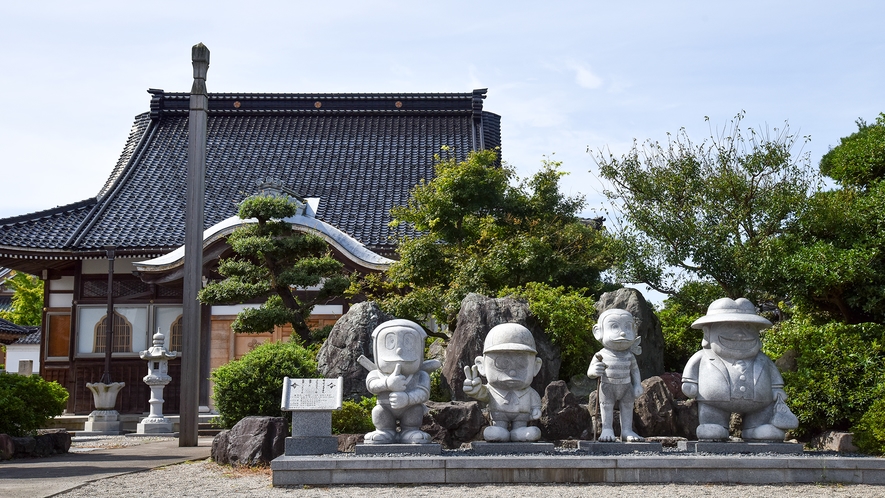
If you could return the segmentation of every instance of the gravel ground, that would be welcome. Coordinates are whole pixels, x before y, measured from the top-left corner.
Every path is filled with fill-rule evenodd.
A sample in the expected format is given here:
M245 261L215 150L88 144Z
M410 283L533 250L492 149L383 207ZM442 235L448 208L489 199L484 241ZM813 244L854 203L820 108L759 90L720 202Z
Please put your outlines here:
M349 498L370 496L374 498L412 498L457 496L462 497L514 498L548 496L563 498L594 496L604 493L617 497L701 497L732 498L795 497L799 498L840 497L876 498L885 496L885 486L812 484L794 485L768 485L760 486L705 484L701 485L669 484L637 485L576 484L526 485L424 485L352 486L285 488L271 487L271 471L267 469L236 469L206 460L159 468L151 471L124 475L96 481L56 496L89 498L98 497L149 497L164 496L187 497L226 497L233 496L268 497L291 496L299 497ZM72 451L88 451L92 448L110 448L150 443L160 438L78 438L72 445Z

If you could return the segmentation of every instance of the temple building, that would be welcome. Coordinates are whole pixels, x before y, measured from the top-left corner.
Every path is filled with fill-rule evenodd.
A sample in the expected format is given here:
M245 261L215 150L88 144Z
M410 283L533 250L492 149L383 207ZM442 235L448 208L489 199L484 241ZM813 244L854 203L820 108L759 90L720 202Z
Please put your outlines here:
M391 207L405 204L414 185L434 177L434 157L445 145L460 160L473 150L500 147L500 116L483 110L486 89L465 93L415 94L209 94L203 257L203 280L219 279L215 270L218 259L231 254L225 237L244 221L236 217L239 201L262 192L282 192L298 199L302 208L290 221L294 228L321 235L349 271L382 272L396 256L396 240L409 232L409 227L389 227ZM146 368L137 353L150 347L152 333L163 332L170 350L181 350L182 270L185 218L189 94L150 89L150 111L137 115L120 157L99 193L78 203L0 220L0 266L42 277L45 285L45 306L40 341L39 374L46 379L57 381L69 390L68 413L85 414L94 408L86 383L99 381L103 373L106 348L112 348L111 380L127 383L117 400L119 413L147 413L150 392L142 380ZM211 405L208 377L211 369L242 356L260 342L287 338L289 331L282 328L266 334L234 334L229 327L237 312L250 304L233 304L225 306L202 306L200 405ZM315 308L310 320L315 327L331 324L347 310L348 302L337 300ZM180 360L171 361L168 370L174 381L165 388L165 412L178 413ZM115 315L113 344L105 344L107 315L111 306Z

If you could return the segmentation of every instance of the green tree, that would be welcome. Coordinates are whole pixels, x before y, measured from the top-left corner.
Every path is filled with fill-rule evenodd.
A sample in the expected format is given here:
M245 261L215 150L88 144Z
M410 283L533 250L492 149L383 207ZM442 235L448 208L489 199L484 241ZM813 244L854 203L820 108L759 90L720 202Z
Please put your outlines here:
M841 144L824 155L819 169L841 183L840 188L816 193L806 203L784 237L769 242L768 252L773 255L787 255L780 258L765 258L769 263L761 274L769 276L768 286L791 298L793 303L806 312L822 314L824 319L831 318L848 323L885 322L885 180L885 114L880 114L874 125L868 125L862 120L858 120L859 131L841 140Z
M43 298L43 282L37 277L23 273L17 272L13 277L6 279L5 284L14 291L12 298L12 309L8 311L0 311L0 317L18 325L39 326L42 322Z
M724 292L719 285L711 282L686 282L677 293L664 300L662 309L656 313L661 323L664 340L664 367L666 372L682 372L690 357L701 348L703 331L691 328L691 324L705 314L710 303L724 296Z
M625 222L618 235L618 275L621 281L643 283L665 294L674 295L684 281L715 281L727 296L734 298L746 296L758 300L762 292L760 259L768 254L763 248L764 242L783 235L788 222L803 205L809 192L817 188L816 176L809 166L809 154L793 154L797 139L787 128L761 133L751 128L741 129L742 112L737 115L728 128L697 145L681 130L665 144L647 140L641 148L637 143L622 159L600 152L595 157L601 176L612 184L606 193Z
M531 282L541 282L553 286L598 292L601 287L600 272L610 266L607 234L600 227L602 221L588 222L577 217L584 204L583 197L567 197L559 190L559 182L564 174L556 161L545 161L543 169L528 179L517 181L514 171L508 165L499 165L496 151L471 152L465 161L438 160L435 179L421 183L413 189L407 205L391 209L395 224L411 224L420 234L399 240L399 260L382 276L370 277L363 281L361 289L395 315L420 321L432 315L441 323L453 327L462 300L470 292L493 296L506 288L520 288Z
M246 309L239 314L231 326L235 332L264 332L288 323L304 344L310 343L312 339L307 320L314 306L343 294L349 283L349 277L343 273L343 264L333 258L325 241L319 236L294 230L284 219L294 215L298 208L297 201L287 196L262 195L250 197L241 203L238 214L241 219L255 218L257 222L236 229L227 240L236 256L220 260L218 271L226 279L208 284L199 294L200 301L209 304L242 303L269 296L259 308ZM309 294L297 290L306 288L319 288Z
M49 382L36 375L28 376L22 376L14 374L0 373L0 433L18 437L32 435L50 419L64 412L69 394L65 389L55 381Z

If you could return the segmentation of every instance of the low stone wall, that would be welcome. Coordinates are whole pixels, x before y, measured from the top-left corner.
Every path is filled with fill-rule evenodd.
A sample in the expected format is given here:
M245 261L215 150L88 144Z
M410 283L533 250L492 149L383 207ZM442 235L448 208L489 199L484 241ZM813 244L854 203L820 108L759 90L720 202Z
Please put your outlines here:
M68 453L72 442L71 434L65 431L56 431L32 437L14 437L4 434L0 434L0 460L5 460L16 458L44 457L56 454Z

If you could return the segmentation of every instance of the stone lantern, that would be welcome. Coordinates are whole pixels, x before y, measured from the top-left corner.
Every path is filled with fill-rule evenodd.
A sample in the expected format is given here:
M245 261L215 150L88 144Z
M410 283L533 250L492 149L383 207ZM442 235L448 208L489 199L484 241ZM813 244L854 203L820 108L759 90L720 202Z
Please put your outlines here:
M168 361L176 357L179 353L167 351L163 346L165 337L158 331L153 337L153 347L139 353L140 358L148 362L148 374L142 380L151 388L150 413L148 417L140 421L137 426L137 434L168 434L173 433L173 423L162 415L162 406L164 402L163 395L164 387L172 380L168 373Z

